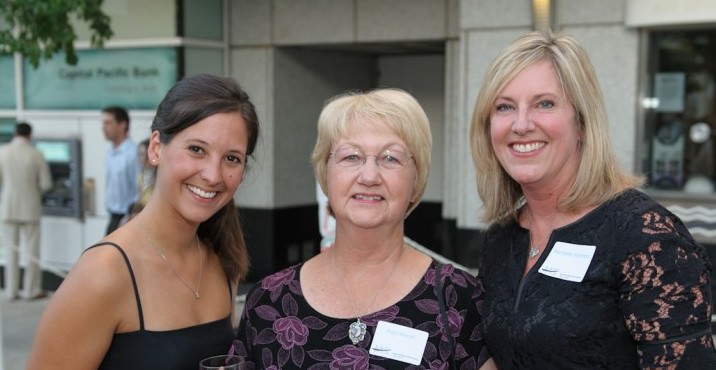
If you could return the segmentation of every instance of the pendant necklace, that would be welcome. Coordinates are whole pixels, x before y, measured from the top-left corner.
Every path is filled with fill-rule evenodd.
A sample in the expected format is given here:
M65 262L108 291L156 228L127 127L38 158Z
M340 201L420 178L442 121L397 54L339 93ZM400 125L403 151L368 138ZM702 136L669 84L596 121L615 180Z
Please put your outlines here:
M532 236L532 232L530 229L529 236L529 241L528 260L529 260L533 259L539 255L541 251L539 246L541 243L535 244L537 245L533 244L534 240Z
M533 221L532 215L530 213L529 220L529 224L527 225L529 232L529 243L528 256L528 260L534 259L536 257L541 253L540 246L543 242L536 243L532 235L533 235L532 231Z
M530 246L528 255L529 257L529 259L531 259L535 257L540 254L540 250L539 248L534 246Z
M351 295L345 290L345 286L343 286L343 291L347 298L353 312L356 316L356 320L349 325L348 332L348 337L355 346L363 340L367 331L367 325L361 321L361 317L356 314L357 310L355 308ZM372 299L370 305L366 308L371 309L374 305L377 298L385 286L392 276L402 255L402 250L400 255L399 255L393 267L385 280L385 283L377 290ZM332 259L334 274L339 282L340 278L338 274L338 269L336 264L335 249L332 249Z
M200 291L203 274L203 254L200 245L198 236L196 236L196 244L199 255L199 270L198 274L197 285L195 289L183 279L180 275L173 267L163 252L158 246L153 243L150 243L156 250L172 272L182 284L188 288L192 293L195 300L200 299Z

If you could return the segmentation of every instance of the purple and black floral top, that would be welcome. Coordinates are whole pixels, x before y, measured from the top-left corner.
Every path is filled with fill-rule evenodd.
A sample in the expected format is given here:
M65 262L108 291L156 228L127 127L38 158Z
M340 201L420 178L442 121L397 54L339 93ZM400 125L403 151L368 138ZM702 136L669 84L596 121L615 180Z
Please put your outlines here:
M238 332L230 351L248 358L249 368L262 369L308 369L313 370L346 369L449 369L451 350L435 291L436 264L434 260L423 277L408 295L394 305L360 318L368 326L364 340L354 345L348 337L348 327L354 320L342 319L325 316L313 309L304 298L300 284L301 263L271 275L258 282L248 293ZM489 357L483 341L481 328L483 291L480 281L468 273L448 265L442 265L441 280L447 311L450 333L453 337L455 362L458 368L475 369L482 365ZM420 364L414 365L369 354L372 337L379 321L385 321L428 332L428 338Z

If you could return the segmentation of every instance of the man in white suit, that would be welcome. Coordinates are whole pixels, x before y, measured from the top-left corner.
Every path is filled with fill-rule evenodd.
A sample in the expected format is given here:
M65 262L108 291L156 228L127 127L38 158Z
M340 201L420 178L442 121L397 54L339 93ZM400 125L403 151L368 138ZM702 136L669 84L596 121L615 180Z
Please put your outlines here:
M48 165L43 156L31 143L32 128L28 123L20 122L16 125L15 134L11 142L0 149L0 221L2 221L2 233L6 250L5 283L7 298L18 299L19 269L18 264L21 239L25 241L25 250L28 256L23 282L24 298L31 299L44 296L41 286L41 272L39 264L40 224L42 193L52 187L52 181Z

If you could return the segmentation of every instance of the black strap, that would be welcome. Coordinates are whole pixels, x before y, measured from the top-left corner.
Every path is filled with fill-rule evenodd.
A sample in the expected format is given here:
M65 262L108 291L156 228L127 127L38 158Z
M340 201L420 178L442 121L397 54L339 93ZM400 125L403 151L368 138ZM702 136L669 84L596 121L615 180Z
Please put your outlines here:
M449 369L458 370L455 361L455 348L454 339L450 331L450 325L445 302L442 286L441 276L442 270L442 264L436 261L436 268L435 293L437 297L439 305L440 312L443 320L444 326L447 332L446 335L449 343L450 349L450 365Z
M108 245L112 246L120 252L125 262L129 272L132 282L136 302L138 311L140 331L144 331L144 322L143 311L137 284L135 276L129 259L125 251L118 245L112 242L101 242L88 247L85 251L89 250L96 247L104 245ZM227 274L226 278L228 287L230 308L230 315L233 311L234 307L234 296L231 281Z
M122 248L118 245L114 243L110 242L100 242L89 247L84 251L97 247L97 246L108 245L112 246L120 252L127 266L131 278L135 296L138 311L140 331L144 331L144 323L143 312L137 284L133 270L131 264L127 255Z

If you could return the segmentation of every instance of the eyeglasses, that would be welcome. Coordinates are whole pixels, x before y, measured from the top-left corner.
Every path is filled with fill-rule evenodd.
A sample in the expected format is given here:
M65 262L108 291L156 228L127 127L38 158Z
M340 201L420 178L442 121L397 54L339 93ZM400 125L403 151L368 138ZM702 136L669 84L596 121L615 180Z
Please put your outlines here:
M363 166L366 162L368 157L374 157L376 165L383 169L390 170L399 170L403 168L414 158L406 152L396 149L386 149L376 155L367 155L359 149L354 147L342 147L329 154L333 159L334 163L341 167L349 169L357 169Z

